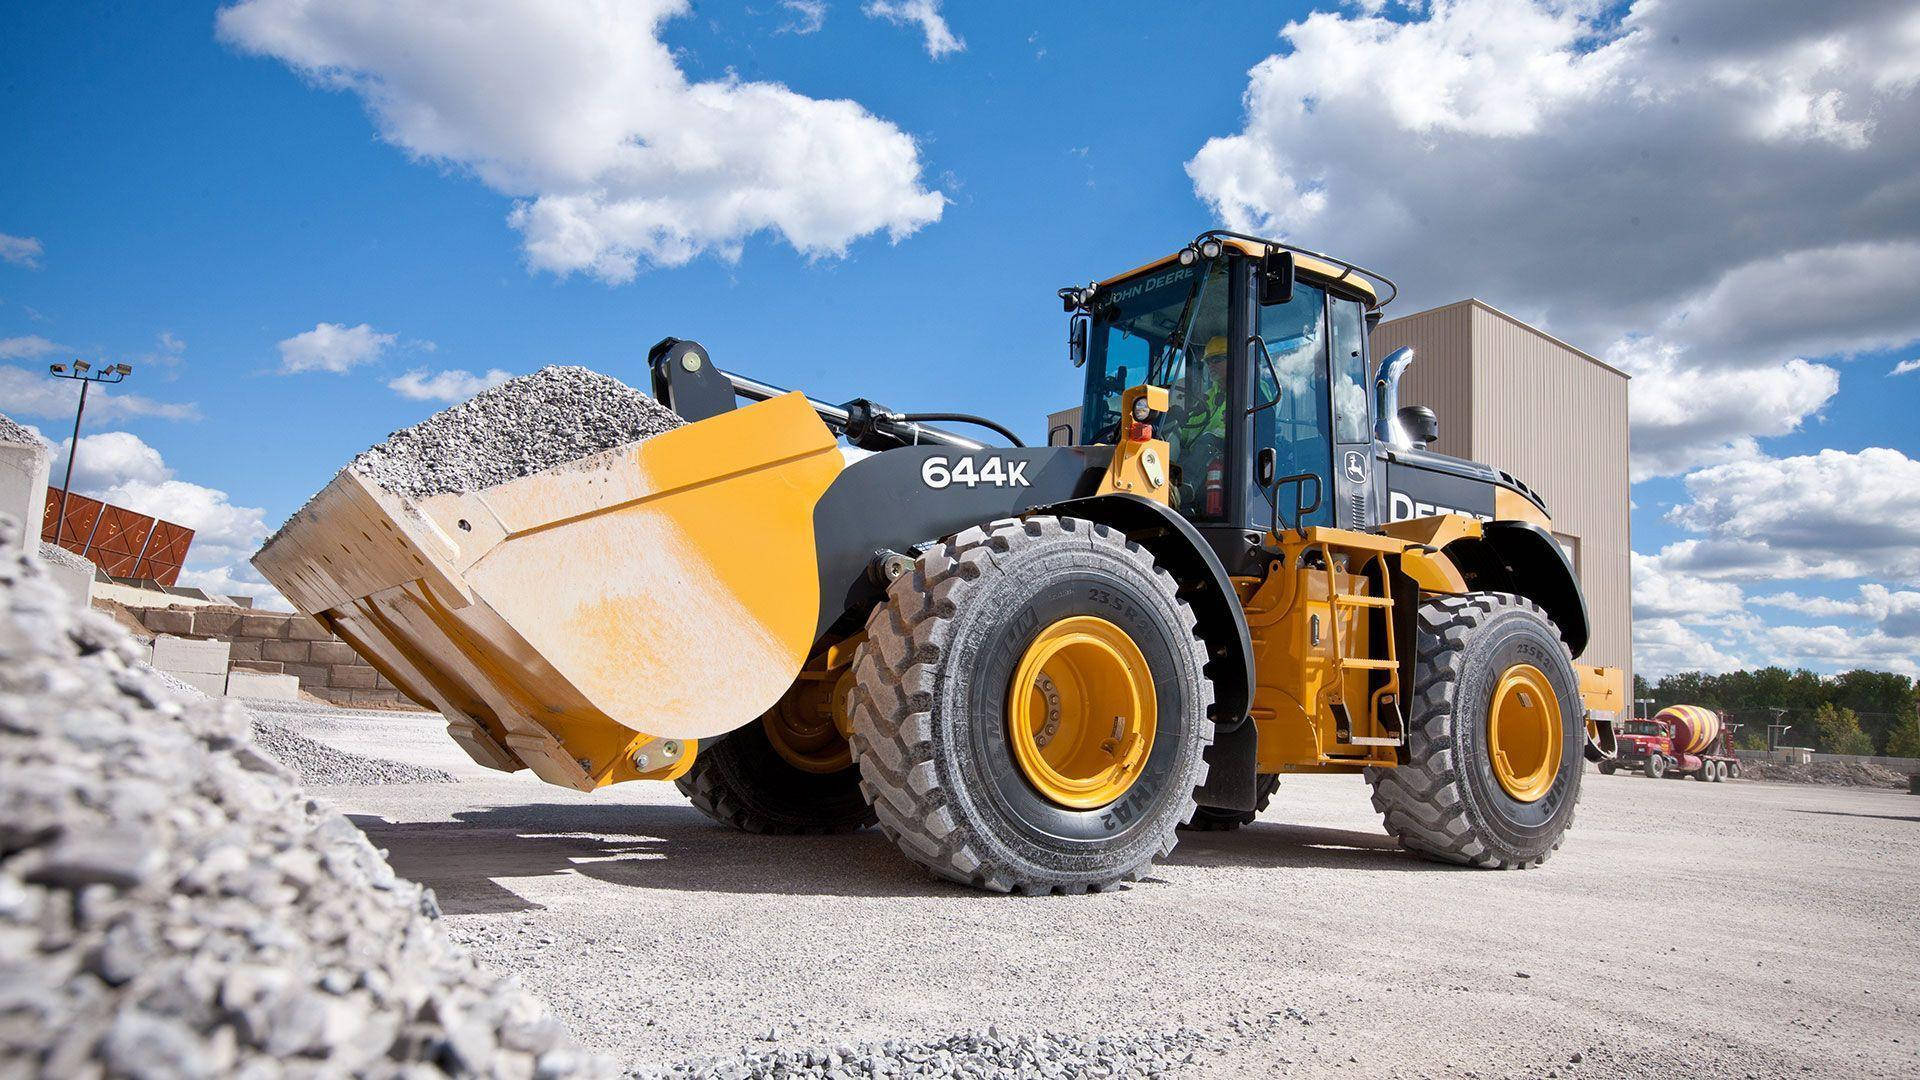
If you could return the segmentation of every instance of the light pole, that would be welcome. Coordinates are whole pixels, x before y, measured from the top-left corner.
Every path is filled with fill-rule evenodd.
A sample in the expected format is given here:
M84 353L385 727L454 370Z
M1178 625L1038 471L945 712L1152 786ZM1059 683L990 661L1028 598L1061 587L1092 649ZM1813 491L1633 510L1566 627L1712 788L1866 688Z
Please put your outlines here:
M132 367L125 363L112 364L95 372L87 362L76 359L70 364L50 364L50 373L55 377L80 381L82 386L79 399L56 523L55 545L59 546L63 534L67 505L82 419L90 385L97 382L116 383L123 381L132 371Z

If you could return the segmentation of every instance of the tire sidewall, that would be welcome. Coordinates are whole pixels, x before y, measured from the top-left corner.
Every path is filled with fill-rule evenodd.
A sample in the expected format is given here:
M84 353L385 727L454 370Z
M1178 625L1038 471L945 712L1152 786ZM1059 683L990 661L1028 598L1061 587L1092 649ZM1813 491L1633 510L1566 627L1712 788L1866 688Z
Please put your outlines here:
M1172 594L1171 584L1124 549L1114 550L1079 543L1048 543L1000 554L995 573L982 576L983 591L956 613L951 661L942 665L934 714L937 767L958 781L948 786L964 817L997 853L1056 874L1082 872L1095 876L1151 858L1191 807L1204 743L1205 706L1209 698L1188 616ZM1099 616L1123 630L1141 651L1153 675L1157 717L1153 745L1139 778L1118 801L1095 810L1074 810L1050 802L1031 786L1013 757L1006 712L1014 671L1038 633L1059 620L1079 615Z
M1584 745L1584 710L1576 673L1564 645L1546 622L1524 609L1510 608L1498 611L1469 636L1454 693L1455 745L1466 807L1480 825L1482 833L1509 857L1524 859L1547 854L1570 822L1579 793ZM1562 753L1553 783L1541 798L1530 803L1511 798L1495 778L1488 746L1488 722L1493 695L1503 674L1516 664L1531 664L1545 675L1558 698L1562 727Z

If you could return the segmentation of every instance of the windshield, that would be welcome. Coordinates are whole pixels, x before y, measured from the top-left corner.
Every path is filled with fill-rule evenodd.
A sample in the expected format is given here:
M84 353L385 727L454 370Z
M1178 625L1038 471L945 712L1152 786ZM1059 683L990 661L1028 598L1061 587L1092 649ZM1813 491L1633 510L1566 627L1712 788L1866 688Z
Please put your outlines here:
M1649 721L1633 721L1627 723L1624 728L1625 734L1647 736L1656 736L1664 734L1664 729L1660 724Z
M1217 260L1209 266L1171 266L1104 289L1097 298L1089 340L1086 388L1083 402L1081 442L1107 444L1118 441L1121 392L1129 387L1146 383L1168 387L1178 409L1191 367L1181 346L1191 342L1203 350L1212 336L1225 337L1227 294L1225 260Z

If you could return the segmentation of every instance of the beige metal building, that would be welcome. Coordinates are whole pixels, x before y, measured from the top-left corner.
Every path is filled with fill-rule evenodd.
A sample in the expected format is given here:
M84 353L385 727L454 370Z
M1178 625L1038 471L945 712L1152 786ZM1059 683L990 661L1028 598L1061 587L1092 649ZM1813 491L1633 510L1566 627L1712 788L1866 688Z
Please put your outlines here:
M1589 606L1593 635L1582 662L1624 668L1632 686L1627 374L1475 298L1382 322L1370 338L1375 360L1404 345L1413 347L1417 357L1401 381L1401 404L1426 404L1438 414L1440 435L1432 450L1492 465L1519 477L1545 499L1557 537L1570 553Z

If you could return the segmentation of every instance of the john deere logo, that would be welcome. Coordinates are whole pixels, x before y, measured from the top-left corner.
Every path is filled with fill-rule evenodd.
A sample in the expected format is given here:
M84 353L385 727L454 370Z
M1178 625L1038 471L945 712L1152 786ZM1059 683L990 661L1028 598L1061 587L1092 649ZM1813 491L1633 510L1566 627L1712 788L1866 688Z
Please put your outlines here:
M1347 478L1355 484L1365 483L1366 476L1363 455L1357 451L1348 451L1345 455L1344 471Z

